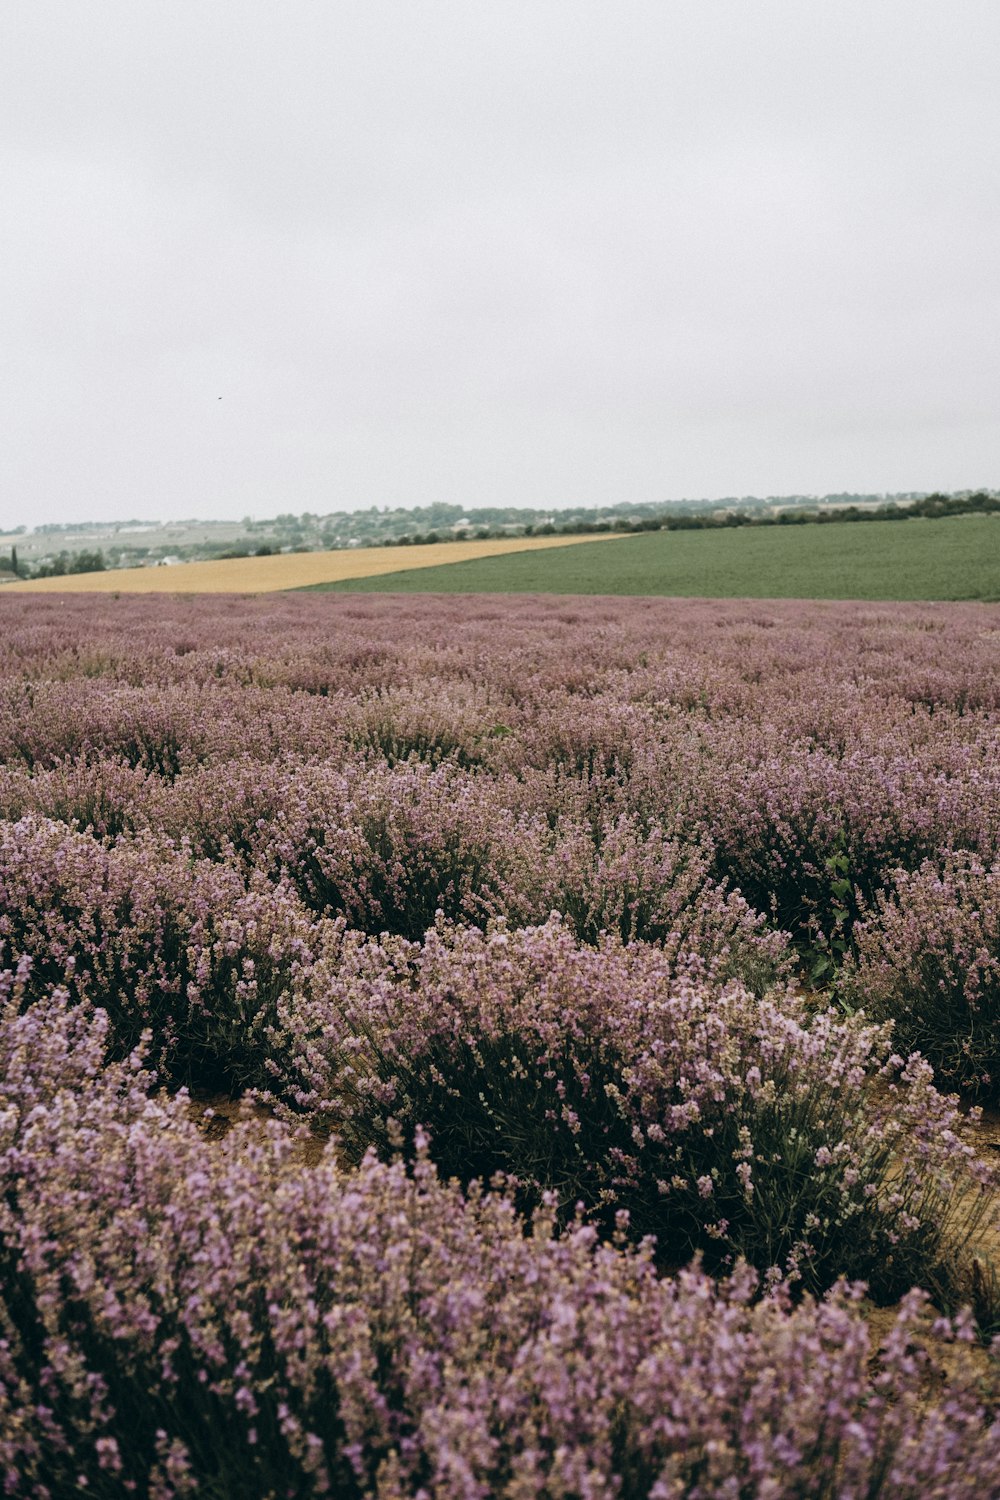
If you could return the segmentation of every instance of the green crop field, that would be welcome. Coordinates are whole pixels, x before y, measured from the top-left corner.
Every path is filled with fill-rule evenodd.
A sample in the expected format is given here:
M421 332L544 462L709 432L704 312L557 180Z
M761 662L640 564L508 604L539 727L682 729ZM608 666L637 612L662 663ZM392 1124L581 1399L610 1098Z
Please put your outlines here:
M594 546L574 545L538 553L526 552L316 586L344 591L463 593L480 592L738 597L851 598L870 600L1000 600L1000 518L973 514L950 518L645 533Z

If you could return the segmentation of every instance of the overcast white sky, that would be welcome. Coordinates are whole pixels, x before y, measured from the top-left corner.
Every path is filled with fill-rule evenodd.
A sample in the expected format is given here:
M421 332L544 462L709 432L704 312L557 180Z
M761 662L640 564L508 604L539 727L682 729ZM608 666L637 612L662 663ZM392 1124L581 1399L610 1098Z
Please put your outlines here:
M1000 5L996 0L585 0L11 0L2 0L0 33L0 524L108 518L229 517L423 503L562 505L701 496L1000 487Z

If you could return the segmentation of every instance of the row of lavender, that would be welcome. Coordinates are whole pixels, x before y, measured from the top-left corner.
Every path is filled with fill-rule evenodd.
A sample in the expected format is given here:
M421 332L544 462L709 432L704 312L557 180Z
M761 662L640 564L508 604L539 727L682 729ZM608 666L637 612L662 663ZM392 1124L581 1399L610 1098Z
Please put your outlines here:
M633 1250L578 1220L562 1226L550 1201L537 1207L529 1232L509 1196L443 1184L419 1139L410 1169L368 1156L357 1171L343 1172L330 1152L314 1167L299 1165L287 1130L237 1130L209 1155L180 1098L153 1097L139 1057L107 1064L107 1019L56 994L27 1007L15 975L0 976L0 1065L5 1080L0 1135L3 1336L0 1340L0 1474L6 1494L42 1496L342 1496L460 1500L532 1496L628 1497L833 1496L848 1500L962 1500L994 1493L1000 1457L1000 1372L973 1358L970 1320L933 1319L920 1293L907 1296L878 1353L858 1308L859 1289L841 1285L821 1304L776 1285L761 1299L758 1278L744 1266L720 1283L697 1268L662 1277L647 1245ZM953 1343L947 1391L934 1397L944 1342Z
M604 928L641 939L711 953L733 946L732 971L761 980L779 955L753 916L790 935L801 961L852 1005L895 1020L899 1050L920 1046L946 1082L988 1099L1000 1096L997 947L1000 936L996 866L1000 851L1000 631L995 610L946 606L743 605L596 601L585 611L554 601L182 601L66 600L8 603L0 645L0 817L12 822L30 813L91 829L96 838L150 836L274 886L285 878L313 914L345 916L352 927L419 938L441 908L452 920L536 922L558 909L588 943Z
M988 1098L996 1089L998 910L997 614L979 609L888 609L858 621L838 606L602 604L326 600L38 602L11 616L0 653L0 942L18 971L3 1021L6 1296L0 1338L0 1449L11 1493L243 1493L708 1495L804 1493L972 1495L999 1459L994 1397L981 1370L932 1406L902 1324L873 1384L865 1370L867 1339L851 1300L789 1302L856 1275L885 1301L920 1283L945 1307L971 1297L982 1328L997 1303L975 1236L996 1184L960 1138L961 1119L908 1048L918 1040L944 1077ZM292 1165L292 1125L235 1139L209 1160L183 1109L150 1092L160 1083L257 1090L284 1117L335 1130L357 1171ZM804 964L835 985L840 1009L825 1012L791 986ZM497 1173L505 1186L486 1200L473 1184ZM704 1271L667 1276L698 1251ZM770 1292L757 1304L744 1260Z
M338 919L312 918L292 889L141 837L104 847L88 834L31 818L7 826L0 844L0 930L10 953L26 962L21 993L39 1004L58 986L76 1002L98 1004L110 1021L109 1055L122 1059L142 1044L161 1081L258 1092L286 1114L334 1128L356 1160L372 1145L387 1159L428 1126L439 1166L464 1180L512 1174L524 1207L551 1190L564 1214L580 1202L610 1229L625 1211L634 1236L656 1234L660 1261L677 1264L697 1251L722 1270L740 1256L822 1291L841 1273L867 1276L880 1296L892 1299L915 1281L954 1294L965 1270L957 1249L970 1235L991 1179L957 1138L955 1112L932 1087L930 1067L894 1053L890 1027L830 1012L814 1016L779 979L788 953L746 921L745 908L698 902L665 944L603 936L589 945L558 915L535 927L492 921L486 931L440 918L419 942L388 934L376 939Z

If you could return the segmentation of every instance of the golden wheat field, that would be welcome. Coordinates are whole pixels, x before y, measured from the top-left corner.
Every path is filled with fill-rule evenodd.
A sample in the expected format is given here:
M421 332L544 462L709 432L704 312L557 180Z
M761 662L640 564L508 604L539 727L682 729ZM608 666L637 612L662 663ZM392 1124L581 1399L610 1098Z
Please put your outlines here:
M4 592L263 593L388 574L394 572L490 557L507 553L547 549L617 539L614 533L597 535L529 537L476 541L457 541L423 545L362 548L319 553L297 553L127 569L22 581L5 585Z

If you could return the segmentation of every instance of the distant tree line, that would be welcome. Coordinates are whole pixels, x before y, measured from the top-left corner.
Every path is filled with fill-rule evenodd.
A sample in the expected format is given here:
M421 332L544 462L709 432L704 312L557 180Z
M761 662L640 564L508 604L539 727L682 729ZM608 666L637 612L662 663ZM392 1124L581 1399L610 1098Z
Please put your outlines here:
M62 551L49 561L30 568L19 569L16 565L16 549L12 549L13 563L12 571L23 577L38 578L55 577L104 571L107 565L102 550L84 550L73 553Z
M675 512L589 521L576 519L560 523L524 524L519 530L526 536L581 535L613 532L636 533L661 530L682 530L801 525L886 520L906 520L912 517L936 518L973 513L1000 513L1000 498L983 491L971 495L953 496L934 494L904 505L893 502L867 507L852 505L841 507L791 508L770 514L750 510ZM508 531L499 528L477 527L466 531L442 534L438 531L419 532L381 539L382 546L401 546L435 544L443 540L481 540L509 535Z
M252 546L248 544L238 543L232 547L214 554L217 560L243 559L252 556L268 556L273 555L276 549L266 542Z
M557 525L552 522L534 524L529 522L518 528L518 533L527 536L573 535L610 532L614 530L661 529L662 517L651 522L630 520L569 521ZM477 526L467 530L449 531L444 535L435 530L383 538L378 544L387 547L434 544L446 541L509 539L512 531L502 526L493 527Z
M906 520L912 517L936 518L973 513L1000 513L1000 499L985 492L979 492L966 496L949 496L936 493L903 506L894 502L868 507L850 506L809 509L789 509L770 515L735 511L722 514L683 514L644 519L629 525L628 529L636 531L658 529L676 530L709 529L727 527L823 524L838 522L864 522L880 520Z

